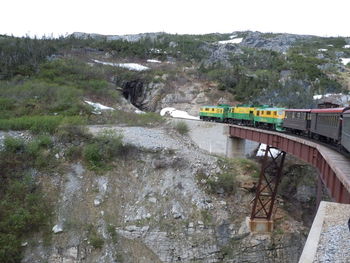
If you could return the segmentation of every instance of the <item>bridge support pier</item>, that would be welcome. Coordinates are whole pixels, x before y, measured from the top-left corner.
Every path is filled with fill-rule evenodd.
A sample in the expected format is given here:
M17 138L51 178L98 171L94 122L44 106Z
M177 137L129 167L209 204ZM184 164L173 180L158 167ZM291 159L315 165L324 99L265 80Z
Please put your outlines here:
M286 153L283 150L277 153L271 150L278 148L271 147L267 144L263 160L258 184L257 186L255 198L252 201L253 205L251 215L249 221L249 225L251 232L271 232L273 229L273 217L272 219L273 210L278 188L282 175L282 171Z
M245 153L245 139L243 139L236 137L227 137L226 153L226 157L244 157Z

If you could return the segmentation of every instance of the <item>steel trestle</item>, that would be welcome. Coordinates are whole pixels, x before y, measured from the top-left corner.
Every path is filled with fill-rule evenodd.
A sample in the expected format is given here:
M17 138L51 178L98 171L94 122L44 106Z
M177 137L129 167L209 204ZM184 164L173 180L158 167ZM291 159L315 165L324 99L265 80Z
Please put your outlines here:
M271 220L271 218L279 184L282 176L282 171L285 158L286 154L284 151L280 151L275 157L271 149L278 149L267 145L263 159L258 185L257 186L255 198L252 200L253 204L250 220L258 219L262 219Z

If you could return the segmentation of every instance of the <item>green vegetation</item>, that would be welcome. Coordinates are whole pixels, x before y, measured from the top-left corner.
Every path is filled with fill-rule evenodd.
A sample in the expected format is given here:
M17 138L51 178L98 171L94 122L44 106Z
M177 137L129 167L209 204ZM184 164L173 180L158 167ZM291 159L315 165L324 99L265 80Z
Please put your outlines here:
M149 112L150 113L139 114L131 112L126 112L118 110L116 110L111 112L107 112L101 116L91 116L89 120L93 123L102 124L123 124L131 126L156 126L164 122L164 118L157 113Z
M126 155L131 146L123 145L122 139L122 135L119 135L110 130L106 130L97 136L91 139L85 146L83 150L83 156L91 170L107 169L109 168L108 164L115 158L119 158Z
M107 231L109 234L111 238L113 243L117 243L119 238L118 235L118 233L116 231L115 226L109 224L107 227Z
M0 261L5 263L8 262L20 262L22 257L22 249L21 245L27 236L34 232L42 231L49 232L49 223L51 215L51 209L40 188L29 171L33 168L41 170L47 169L56 163L50 160L51 156L52 141L49 136L44 135L38 137L29 143L26 143L22 140L10 137L6 137L4 141L4 148L0 153L0 219Z
M184 121L180 121L176 122L174 126L175 130L181 134L181 135L185 135L188 134L189 130L189 128L186 122Z
M243 158L237 158L232 161L235 163L236 169L239 169L241 173L242 173L245 175L249 175L253 177L254 178L259 178L260 168L258 164L254 161L249 159Z
M210 212L211 211L205 210L201 210L201 214L203 222L206 226L211 225L213 222L213 217Z
M221 174L218 174L213 177L215 178L209 178L207 181L208 186L211 193L218 193L233 194L235 191L237 184L236 179L235 181L236 174L234 173L225 173Z
M87 226L88 236L88 240L91 245L96 249L101 249L103 247L104 243L104 241L102 237L98 234L94 225L90 224Z

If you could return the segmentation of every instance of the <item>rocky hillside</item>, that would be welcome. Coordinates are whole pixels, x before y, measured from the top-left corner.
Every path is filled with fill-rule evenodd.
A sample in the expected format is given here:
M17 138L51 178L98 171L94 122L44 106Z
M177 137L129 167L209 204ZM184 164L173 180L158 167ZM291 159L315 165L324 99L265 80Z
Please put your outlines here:
M283 34L264 34L256 32L235 32L231 34L187 35L172 35L160 33L125 36L103 36L78 33L66 38L54 39L34 39L0 36L0 262L262 262L297 262L307 232L314 203L314 171L292 159L286 172L289 176L279 197L276 230L270 235L252 235L246 229L245 218L249 213L260 160L237 159L232 160L210 154L200 148L201 142L197 132L196 140L191 139L187 123L173 123L157 114L164 107L176 107L197 116L200 105L223 103L269 103L289 107L302 107L315 104L312 96L329 92L348 93L349 69L339 60L350 57L347 38L324 38Z
M123 154L115 157L107 164L96 169L91 166L91 159L69 157L67 151L59 152L55 158L57 163L53 170L40 170L35 173L37 184L41 186L44 195L49 197L53 213L50 223L51 234L42 228L34 235L23 237L22 246L25 252L22 262L175 262L261 262L262 257L266 262L297 262L307 230L299 219L289 216L280 202L276 230L272 235L253 235L248 232L245 220L250 210L250 201L253 194L241 186L255 179L254 161L232 160L211 156L201 150L186 136L181 136L170 124L162 128L124 127L116 126L90 126L90 132L98 136L107 129L123 135L123 142L128 148L123 148ZM56 141L54 147L66 150L60 142ZM75 142L66 144L71 147L79 143ZM80 147L87 143L79 140Z
M121 36L106 36L105 41L110 42L115 38L130 43L139 43L148 48L151 56L156 57L163 61L173 63L186 60L199 74L199 78L206 79L214 82L220 90L226 91L234 95L235 99L243 103L255 103L272 104L287 107L312 107L317 105L312 96L330 93L349 93L349 70L346 65L350 57L350 38L339 37L335 38L324 38L315 36L284 34L273 34L247 31L249 32L234 32L230 34L215 34L200 36L182 35L170 35L162 33ZM102 36L97 36L93 34L74 33L73 36L85 39L101 40ZM294 91L290 97L290 90Z

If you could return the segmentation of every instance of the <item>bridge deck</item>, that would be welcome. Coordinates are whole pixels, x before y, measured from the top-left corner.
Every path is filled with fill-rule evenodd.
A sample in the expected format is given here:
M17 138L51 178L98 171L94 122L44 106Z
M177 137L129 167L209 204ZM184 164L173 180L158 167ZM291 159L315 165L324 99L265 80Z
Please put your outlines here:
M270 145L295 156L311 164L319 170L321 177L321 179L328 189L330 194L335 201L342 203L350 203L350 159L344 156L336 151L312 141L302 138L282 133L267 130L263 130L245 126L229 125L229 136L242 138Z

